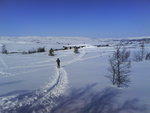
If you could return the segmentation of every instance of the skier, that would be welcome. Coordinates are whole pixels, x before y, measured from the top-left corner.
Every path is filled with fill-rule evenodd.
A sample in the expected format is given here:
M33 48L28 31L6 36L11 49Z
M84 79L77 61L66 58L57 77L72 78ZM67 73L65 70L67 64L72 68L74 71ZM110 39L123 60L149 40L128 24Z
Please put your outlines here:
M60 59L58 57L56 61L57 63L57 67L60 68Z

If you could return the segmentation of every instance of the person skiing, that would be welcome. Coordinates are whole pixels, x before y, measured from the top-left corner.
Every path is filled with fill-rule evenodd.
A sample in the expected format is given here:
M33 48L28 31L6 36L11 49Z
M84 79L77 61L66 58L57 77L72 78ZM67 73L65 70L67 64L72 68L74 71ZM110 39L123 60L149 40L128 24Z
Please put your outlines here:
M56 61L57 63L57 67L60 68L60 59L58 57Z

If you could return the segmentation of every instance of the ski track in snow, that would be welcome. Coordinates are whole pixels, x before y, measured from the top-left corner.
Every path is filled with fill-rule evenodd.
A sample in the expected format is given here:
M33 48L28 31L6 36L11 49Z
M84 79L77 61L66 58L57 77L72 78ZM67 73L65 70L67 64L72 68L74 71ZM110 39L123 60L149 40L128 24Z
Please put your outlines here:
M14 74L9 73L1 71L0 72L0 77L2 77L2 78L14 76Z
M47 62L43 61L45 62L41 61L40 61L39 65L37 61L37 65L36 63L33 63L35 64L31 63L32 64L34 65L22 66L14 66L16 67L12 66L14 67L8 67L4 69L6 70L10 69L8 70L19 69L29 69L27 68L31 69L32 67L32 70L30 71L25 71L20 73L16 73L14 74L1 71L0 72L0 76L1 78L12 77L17 76L22 74L31 73L29 72L34 72L42 70L50 69L50 66L54 66L57 64L51 63L50 65L50 61L55 61L55 58L57 57L52 58L54 59L49 59L45 61ZM67 55L61 55L59 57L61 58L62 57ZM41 68L39 69L33 69L35 68ZM48 64L43 64L41 63L45 63L44 62ZM4 63L5 65L5 62L1 59Z
M55 60L57 57L62 58L60 57L65 57L67 55L61 55L56 57L54 56L53 55L53 59L47 58L49 59L41 61L34 63L31 64L38 65L36 64L40 65L39 64L49 63L51 61L55 61Z
M76 62L82 60L82 56L83 58L86 53L84 50L79 54L79 56L78 57L66 62L62 62L63 66L65 66Z
M25 66L21 66L9 67L9 69L15 69L28 68L34 68L41 67L54 66L56 64L50 64L51 61L55 61L56 57L52 58L54 59L50 59L50 58L46 60L34 63L30 63L33 65ZM60 58L64 56L65 55L59 55L61 56L57 56ZM48 64L43 64L46 63Z
M110 53L102 53L104 54L100 53L99 55L93 56L88 57L80 59L80 61L82 61L92 59L104 56L104 55L108 55Z
M52 58L54 59L49 59L42 61L34 63L30 63L34 65L24 66L17 66L13 67L15 66L6 68L9 69L20 69L31 68L29 69L33 68L36 68L41 67L39 68L45 67L42 69L48 69L46 67L50 66L54 66L57 64L53 63L50 64L51 61L55 61L56 57ZM60 58L65 56L67 55L59 55L61 56L57 56ZM27 72L21 72L24 73L33 72L31 71L27 71L29 72L25 71ZM19 75L19 73L15 74L13 75ZM33 70L34 73L36 70ZM44 65L44 63L45 63L45 64Z
M41 65L33 65L25 66L21 66L11 67L7 69L21 69L24 68L22 69L27 68L36 68L41 67L54 66L54 64L45 64Z
M15 96L1 97L0 100L0 111L5 113L9 113L10 111L14 111L14 113L17 109L24 108L29 105L32 112L35 111L33 110L41 106L45 106L44 107L35 112L38 113L45 113L51 110L51 109L55 104L55 103L54 99L62 94L66 91L68 84L68 79L66 71L62 68L58 69L56 69L56 74L50 79L53 79L53 81L49 83L44 87L39 90L34 91L26 94Z
M22 109L26 108L30 109L30 112L43 113L47 113L56 105L55 100L58 97L65 93L65 92L68 88L68 83L69 83L67 75L67 73L63 67L76 62L95 58L102 56L102 54L94 56L93 55L89 57L85 58L84 57L86 54L85 50L83 49L78 56L71 60L64 62L62 62L62 67L60 68L55 68L55 75L50 78L51 82L50 82L42 88L31 92L25 93L27 94L9 96L0 98L0 111L2 111L2 113L9 113L10 111L14 111L15 113L18 109ZM44 68L36 69L29 71L18 73L17 74L11 76L16 76L22 74L39 71L42 70L48 69L51 67L49 66L54 66L54 64L45 64L44 66L44 64L42 61L39 63L43 63L42 65L32 65L31 67L33 68L38 67L43 67ZM29 68L30 66L24 66L26 68ZM23 68L23 65L22 67L20 68ZM45 60L44 62L46 63ZM48 59L47 61L49 61ZM47 67L48 66L50 67Z
M56 74L53 76L52 81L53 82L49 82L47 85L40 89L35 91L30 92L26 94L15 96L1 97L0 100L0 111L5 112L3 113L8 113L11 111L17 112L15 111L18 109L25 108L30 106L30 110L31 108L32 112L41 113L45 113L50 111L55 105L55 98L56 98L63 94L67 90L68 84L68 80L67 73L63 67L62 69L62 67L78 61L82 59L82 58L85 54L85 51L82 51L77 57L69 61L64 62L61 64L63 64L61 68L56 69ZM39 69L35 70L29 71L27 72L19 73L17 74L22 74L37 71L39 71ZM50 68L49 67L47 68L43 68L40 70L46 69ZM34 111L34 110L38 109L38 111ZM44 106L43 108L40 106ZM39 109L40 108L42 109Z

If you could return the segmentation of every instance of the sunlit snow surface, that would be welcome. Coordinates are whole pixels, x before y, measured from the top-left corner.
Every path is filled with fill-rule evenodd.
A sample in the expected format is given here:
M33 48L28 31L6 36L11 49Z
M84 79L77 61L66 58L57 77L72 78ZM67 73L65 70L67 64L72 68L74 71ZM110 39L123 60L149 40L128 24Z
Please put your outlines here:
M26 108L31 108L31 111L27 112L37 112L42 113L49 112L55 105L56 107L55 98L56 98L67 93L70 89L75 88L81 88L94 83L97 83L96 90L102 90L108 87L112 87L110 82L106 76L108 73L107 69L109 65L108 59L114 50L114 47L119 41L96 39L73 37L68 38L62 37L4 37L0 37L0 48L2 45L6 45L7 50L11 52L19 52L26 51L40 47L45 47L47 51L43 53L27 54L16 53L14 54L0 54L0 112L5 113L14 112L19 109L21 110L18 112L25 112ZM149 73L150 61L146 61L142 62L132 62L132 70L130 74L131 82L130 87L118 89L123 91L120 101L122 101L131 98L131 99L135 98L140 99L142 104L150 104L150 99L149 82L150 78ZM86 47L79 49L79 54L74 54L73 49L67 50L56 51L54 56L48 56L48 50L51 48L58 49L64 46L79 46L82 45ZM56 66L56 59L60 57L61 63L61 68L58 69ZM126 46L132 51L139 45L135 43L136 44ZM110 47L97 47L93 45L104 45L109 43ZM147 44L145 49L149 50L150 45Z

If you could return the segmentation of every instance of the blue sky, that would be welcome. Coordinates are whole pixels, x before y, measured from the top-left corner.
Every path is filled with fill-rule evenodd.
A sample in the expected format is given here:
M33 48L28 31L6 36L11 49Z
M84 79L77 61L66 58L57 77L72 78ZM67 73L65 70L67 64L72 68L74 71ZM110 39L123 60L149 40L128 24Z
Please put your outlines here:
M146 36L150 35L150 0L0 0L0 36L58 36L70 36L93 37L101 38L107 37L115 37Z

